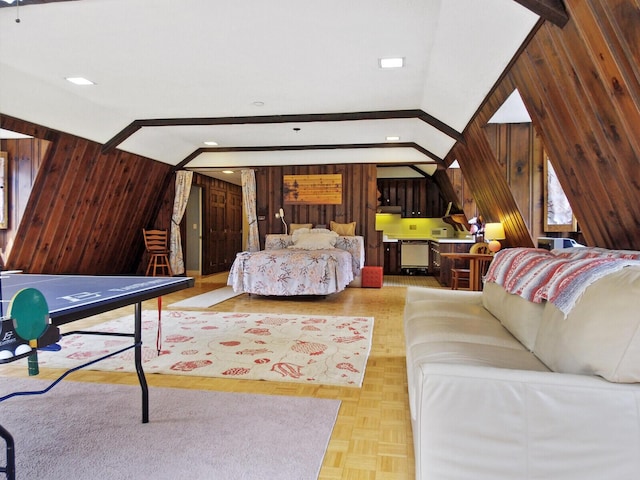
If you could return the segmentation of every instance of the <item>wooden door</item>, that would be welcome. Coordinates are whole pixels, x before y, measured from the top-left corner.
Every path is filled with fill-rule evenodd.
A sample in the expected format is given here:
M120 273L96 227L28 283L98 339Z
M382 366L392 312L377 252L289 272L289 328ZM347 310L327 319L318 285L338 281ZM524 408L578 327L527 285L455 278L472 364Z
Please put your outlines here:
M242 195L238 193L230 192L227 195L227 203L225 212L226 228L225 263L226 269L230 268L238 252L242 251L242 233L243 227L242 220L243 214L242 199Z
M214 273L223 271L227 268L226 263L226 190L213 187L210 187L209 192L208 213L207 217L208 221L208 230L209 234L207 239L208 273Z

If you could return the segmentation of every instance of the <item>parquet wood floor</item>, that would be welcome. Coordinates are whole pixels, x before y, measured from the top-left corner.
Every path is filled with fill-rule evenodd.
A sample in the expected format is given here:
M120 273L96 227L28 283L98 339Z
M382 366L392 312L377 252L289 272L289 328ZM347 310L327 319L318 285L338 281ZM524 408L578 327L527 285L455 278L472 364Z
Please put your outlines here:
M323 299L299 300L263 298L244 294L212 307L216 311L269 313L270 312L359 316L373 316L375 320L372 347L364 380L361 388L211 378L169 375L146 375L150 386L281 395L308 396L342 400L341 407L320 474L320 480L409 480L415 477L412 437L407 390L404 341L402 319L406 290L405 286L385 286L381 289L351 288ZM135 374L82 370L69 375L68 380L103 383L138 384ZM175 302L210 290L210 285L227 281L226 273L197 278L195 287L163 297L164 309ZM73 323L73 329L85 328L92 325L133 313L132 306ZM27 376L27 369L8 364L0 367L0 376ZM438 283L431 277L407 277L408 283L437 287ZM41 368L40 379L54 379L64 372L58 370ZM156 300L143 303L145 309L157 308ZM393 277L392 285L403 284L403 278ZM55 388L49 394L55 396Z

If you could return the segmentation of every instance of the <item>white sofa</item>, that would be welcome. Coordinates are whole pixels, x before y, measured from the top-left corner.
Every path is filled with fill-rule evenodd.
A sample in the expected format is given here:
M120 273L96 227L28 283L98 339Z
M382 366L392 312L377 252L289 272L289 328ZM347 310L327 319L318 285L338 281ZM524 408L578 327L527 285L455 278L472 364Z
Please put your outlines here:
M408 385L416 464L416 478L432 480L518 480L522 479L575 480L628 480L640 478L640 307L640 266L628 265L594 281L584 289L569 312L565 314L549 301L537 303L508 292L498 283L486 282L482 292L458 291L412 287L408 289L404 319Z

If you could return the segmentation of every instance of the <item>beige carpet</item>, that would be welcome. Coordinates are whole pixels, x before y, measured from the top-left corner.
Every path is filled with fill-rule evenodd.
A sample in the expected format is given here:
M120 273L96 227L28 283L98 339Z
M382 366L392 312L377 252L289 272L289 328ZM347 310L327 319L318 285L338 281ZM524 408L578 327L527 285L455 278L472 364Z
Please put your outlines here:
M16 446L17 479L75 480L98 479L138 480L142 479L171 480L186 478L193 480L223 479L228 480L309 480L317 478L340 405L338 400L155 388L150 388L150 424L141 424L140 387L70 382L62 382L44 395L11 398L0 403L0 423L13 435ZM42 381L0 377L0 395L19 390L42 389L50 384ZM0 464L5 465L4 445L0 453Z

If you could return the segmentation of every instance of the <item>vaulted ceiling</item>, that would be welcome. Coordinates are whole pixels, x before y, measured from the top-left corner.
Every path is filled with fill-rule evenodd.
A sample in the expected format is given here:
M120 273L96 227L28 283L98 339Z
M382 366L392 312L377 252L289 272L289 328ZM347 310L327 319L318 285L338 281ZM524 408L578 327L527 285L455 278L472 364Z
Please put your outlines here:
M560 0L351 0L303 1L299 0L214 2L198 0L84 0L70 1L24 0L18 7L0 2L0 70L0 112L101 143L105 152L117 148L178 167L203 170L243 166L337 163L441 164L542 17L559 25L567 21ZM380 58L402 57L403 68L382 69ZM96 84L82 87L68 82L66 77L84 77Z

